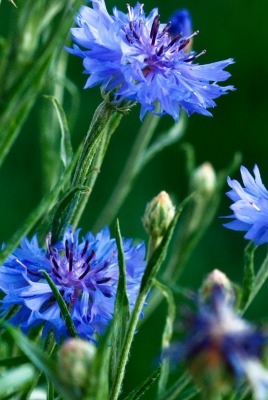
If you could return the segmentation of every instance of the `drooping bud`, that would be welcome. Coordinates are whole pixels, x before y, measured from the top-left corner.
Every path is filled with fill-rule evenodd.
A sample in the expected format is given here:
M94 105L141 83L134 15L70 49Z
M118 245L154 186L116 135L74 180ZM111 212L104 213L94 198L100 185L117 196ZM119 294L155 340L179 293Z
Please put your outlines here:
M158 195L152 199L150 203L148 203L146 207L145 212L143 219L143 224L145 229L150 236L154 238L162 238L164 235L175 214L175 209L169 195L165 191L161 191Z
M190 183L192 191L196 191L202 195L207 196L211 195L214 191L216 184L216 175L214 170L212 166L209 162L205 162L197 168L194 171L191 177L191 181Z
M209 300L213 294L214 290L216 287L220 288L224 296L226 301L229 302L229 301L233 303L235 298L235 294L234 289L232 284L228 278L224 273L217 269L214 269L206 278L203 282L203 283L199 291L200 297L203 300Z
M175 37L176 36L181 33L183 37L189 37L192 33L192 21L190 13L187 9L180 9L173 13L170 19L171 25L169 29L169 34Z
M90 373L90 369L94 360L96 352L96 348L91 342L79 339L68 339L63 345L60 349L58 353L58 364L59 372L61 376L63 381L67 384L77 387L83 390L89 381Z

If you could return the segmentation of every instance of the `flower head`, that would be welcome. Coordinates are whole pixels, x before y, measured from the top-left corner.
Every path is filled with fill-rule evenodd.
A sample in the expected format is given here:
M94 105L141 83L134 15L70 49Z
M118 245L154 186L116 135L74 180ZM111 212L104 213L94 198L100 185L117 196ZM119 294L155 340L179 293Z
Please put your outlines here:
M215 283L212 289L210 298L199 296L197 299L197 309L187 315L187 319L185 324L187 331L187 337L180 347L181 355L187 364L193 376L199 384L201 386L210 393L228 392L234 383L238 385L247 381L251 385L257 400L263 400L267 399L268 393L268 371L262 366L261 361L264 351L264 347L267 342L267 337L262 331L240 317L234 309L232 297L229 292L225 290L223 285Z
M117 248L115 240L110 238L109 228L105 228L94 237L89 231L83 239L79 241L79 230L73 232L71 226L66 230L63 240L51 246L51 234L47 238L47 250L40 248L36 236L31 240L24 238L21 243L21 247L16 249L0 269L0 288L6 295L0 302L1 315L5 314L14 305L21 306L9 321L14 325L19 326L26 333L30 327L44 323L43 336L52 329L57 340L68 335L65 323L61 316L60 309L51 289L40 270L45 270L53 281L67 304L74 324L80 337L94 340L96 335L102 335L107 325L113 317L115 299L119 274L117 255ZM145 250L143 242L133 247L131 238L123 241L126 268L127 282L127 291L130 305L132 309L136 298L145 266Z
M235 203L230 206L233 212L233 214L224 218L234 218L234 220L224 225L227 228L239 231L247 231L245 238L250 240L254 240L255 244L262 244L268 241L268 192L263 183L257 165L255 165L253 170L255 179L243 165L240 169L244 186L243 188L237 180L231 180L228 176L228 184L233 189L225 194Z
M211 115L207 108L216 106L214 100L229 90L234 90L233 86L220 87L217 83L225 80L231 75L223 69L233 62L233 58L211 64L201 65L192 63L203 53L188 52L187 47L190 43L191 39L197 32L185 37L180 33L173 37L170 33L171 23L161 25L158 9L154 9L146 16L143 9L143 5L138 2L134 8L127 5L128 13L126 14L114 8L112 16L108 14L104 0L92 0L92 9L83 5L75 19L78 27L71 29L72 37L75 43L72 49L66 49L71 53L82 58L85 69L85 73L90 75L86 83L85 88L101 84L101 89L108 91L114 90L115 102L126 100L141 103L140 118L144 116L147 111L157 114L169 114L177 121L182 107L189 115L195 112L205 115Z

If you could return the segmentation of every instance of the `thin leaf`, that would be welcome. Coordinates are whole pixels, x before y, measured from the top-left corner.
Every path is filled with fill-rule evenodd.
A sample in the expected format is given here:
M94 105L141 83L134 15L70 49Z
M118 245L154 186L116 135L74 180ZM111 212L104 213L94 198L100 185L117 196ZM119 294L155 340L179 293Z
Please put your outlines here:
M47 96L46 94L45 98L51 101L56 111L56 113L60 127L61 135L60 157L64 167L66 170L71 163L73 155L73 151L71 141L69 129L67 119L64 111L57 99L53 96Z
M122 354L119 362L118 373L110 393L110 400L117 400L120 394L123 380L131 346L136 329L140 314L153 281L161 265L165 258L169 242L170 242L175 225L184 205L189 199L187 201L183 202L169 226L159 246L155 250L147 265L143 276L139 293L133 310L131 316Z
M70 336L75 338L79 337L75 327L72 319L68 310L67 306L58 289L51 278L50 277L45 270L41 270L38 272L41 272L44 276L48 283L52 291L61 311L62 317L64 320Z
M113 383L117 373L119 360L123 349L123 345L127 329L127 326L130 314L129 307L129 303L127 293L126 264L125 266L124 250L122 239L120 231L119 221L117 219L116 226L116 241L118 253L119 277L117 291L116 295L114 316L113 320L112 335L112 339L111 346L112 344L111 357L111 364L110 368L111 372L111 380Z
M158 392L159 396L164 392L167 384L169 373L169 360L165 353L169 347L170 343L173 333L173 326L175 318L176 312L176 308L173 294L169 287L158 281L154 279L154 285L166 299L168 306L165 326L162 337L162 356L163 360L162 361L161 372L158 387Z
M16 392L22 390L24 390L26 386L30 385L34 377L34 367L30 364L26 364L17 368L13 368L0 375L0 398L2 399L6 396L10 395L10 393Z
M80 398L77 394L71 387L67 387L66 383L62 383L59 373L56 367L56 363L51 360L38 346L32 342L24 335L18 330L8 325L6 325L7 330L13 338L16 343L29 359L38 369L44 373L54 386L58 393L62 396L64 400L80 400Z
M161 367L160 367L155 370L152 373L149 377L148 376L144 382L143 382L127 396L124 400L139 400L151 387L159 377L160 373Z
M268 277L268 255L267 255L260 268L256 276L255 280L254 285L250 294L248 301L243 310L243 314L245 312L256 296L266 281Z
M185 373L172 385L170 389L160 397L160 400L174 400L178 398L178 396L185 388L191 381L191 379L189 375Z
M239 307L242 311L243 310L247 303L250 297L254 284L255 277L254 262L254 255L256 248L253 242L251 241L246 247L244 253L244 272L243 285L242 298L241 298Z

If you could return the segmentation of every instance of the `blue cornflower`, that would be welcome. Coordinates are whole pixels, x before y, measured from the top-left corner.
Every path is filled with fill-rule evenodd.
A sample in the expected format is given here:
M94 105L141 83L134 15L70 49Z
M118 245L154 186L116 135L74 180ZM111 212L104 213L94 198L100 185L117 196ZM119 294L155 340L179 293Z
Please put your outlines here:
M30 240L24 238L21 243L21 247L16 249L0 269L0 289L5 293L5 297L0 301L0 309L1 315L6 314L14 304L20 307L10 319L10 323L16 326L20 326L23 332L27 332L31 327L44 323L43 336L47 334L49 330L53 329L57 342L63 337L67 337L68 333L58 305L51 289L40 270L45 270L54 282L68 306L74 324L80 337L94 340L98 335L102 335L105 329L113 317L115 299L119 274L116 241L110 238L109 228L105 228L94 237L90 232L79 242L79 235L80 229L73 233L72 228L68 227L62 240L54 245L51 244L51 235L47 235L47 249L40 248L36 235ZM131 238L123 241L123 245L126 265L127 285L127 291L131 310L132 309L138 293L142 276L145 268L145 248L143 243L133 246Z
M245 187L242 187L238 181L232 180L228 177L228 184L233 189L225 194L235 203L230 206L233 212L233 214L224 218L235 218L235 220L223 225L226 227L238 231L247 231L245 238L250 240L254 240L255 244L262 244L268 241L268 192L264 185L263 185L259 170L257 165L255 165L253 170L255 178L251 175L247 168L241 165L241 173L243 182Z
M179 356L184 359L197 382L201 386L209 393L224 393L229 391L235 383L238 386L246 382L250 384L257 400L267 400L268 396L268 371L262 366L261 359L264 354L264 348L267 342L267 336L262 331L245 320L234 310L233 298L229 291L225 291L224 287L220 284L215 284L211 289L210 298L203 298L201 294L197 297L196 302L197 307L195 311L187 312L187 316L185 324L187 331L187 338L179 346Z
M187 47L191 41L191 37L195 36L198 32L186 37L180 33L173 37L170 33L171 23L161 25L157 8L153 9L146 18L142 4L138 3L134 8L127 5L128 13L126 14L114 8L112 16L108 14L104 0L92 0L92 8L82 6L75 20L78 27L71 29L72 37L75 44L72 49L66 49L71 53L82 58L85 69L85 73L90 75L84 88L88 88L100 84L103 91L114 91L116 104L124 100L137 102L141 104L140 118L142 119L147 111L160 115L169 113L177 122L182 107L190 115L195 112L210 116L211 114L207 109L216 105L214 100L229 90L235 90L233 86L220 87L217 83L225 80L231 75L223 69L233 63L233 58L211 64L201 65L193 63L204 51L199 54L188 51Z

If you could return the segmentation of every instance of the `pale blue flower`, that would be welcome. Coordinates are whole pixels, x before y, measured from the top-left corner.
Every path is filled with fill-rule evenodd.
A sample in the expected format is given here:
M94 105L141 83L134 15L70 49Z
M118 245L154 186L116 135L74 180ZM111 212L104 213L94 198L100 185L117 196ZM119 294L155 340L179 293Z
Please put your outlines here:
M119 275L117 248L115 240L110 238L109 228L105 228L95 236L89 232L79 242L79 230L73 233L72 228L68 227L62 241L51 246L51 236L47 236L47 249L40 248L36 236L29 240L25 237L21 243L21 247L16 249L0 269L0 289L6 295L0 302L1 315L5 315L14 306L20 306L9 320L10 323L21 328L23 332L27 332L31 327L44 323L43 337L52 329L58 342L61 337L67 337L68 333L58 305L51 289L40 270L45 270L54 282L68 306L72 319L80 337L94 340L103 333L113 317L115 299ZM136 300L145 266L145 248L143 243L133 246L131 238L123 241L124 254L126 263L127 291L131 310Z
M223 225L226 227L238 231L247 231L245 238L250 240L254 240L255 244L262 244L268 242L268 192L262 181L259 170L257 165L255 165L253 170L254 174L254 178L250 173L243 165L240 170L244 186L243 188L238 181L228 178L228 184L233 189L225 194L234 202L230 207L234 214L224 218L234 218L234 220Z
M233 86L219 86L218 82L224 81L231 75L223 69L233 63L233 58L210 64L200 65L194 62L198 56L204 53L188 52L187 47L191 40L191 36L183 37L180 33L174 37L169 34L170 23L161 25L157 7L146 16L143 9L143 5L139 3L133 8L128 5L128 13L124 13L114 8L112 16L108 14L104 0L92 0L92 8L82 6L75 20L78 27L71 29L72 37L75 44L72 49L66 49L71 53L82 58L86 74L90 75L86 82L85 89L100 84L102 91L114 91L114 102L119 103L125 100L141 103L140 117L143 118L147 111L160 115L169 113L177 122L181 109L185 109L189 115L195 112L205 115L212 115L207 109L216 106L214 99L231 90L235 90ZM196 36L196 32L192 36Z

